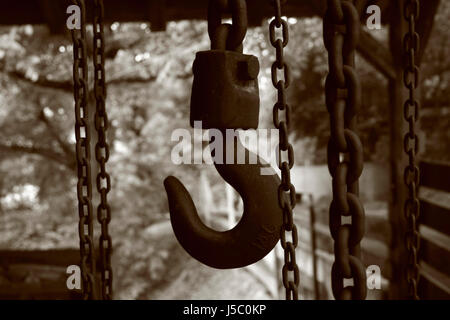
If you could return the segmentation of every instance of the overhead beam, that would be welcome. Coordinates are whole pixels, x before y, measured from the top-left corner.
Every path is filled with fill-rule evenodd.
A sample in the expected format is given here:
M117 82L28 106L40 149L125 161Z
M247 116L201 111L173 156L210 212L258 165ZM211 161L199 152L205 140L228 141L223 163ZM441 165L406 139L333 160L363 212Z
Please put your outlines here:
M419 64L422 60L429 41L430 36L434 23L434 18L438 9L441 0L429 0L425 1L420 1L420 14L417 23L416 31L419 33L420 39L420 47L418 52L417 57Z
M61 2L52 0L42 0L39 4L41 10L40 11L44 17L45 21L46 21L51 33L55 34L64 32L65 24L64 22L65 18L65 8L61 7Z
M404 119L404 104L409 94L405 88L403 80L403 70L405 63L404 59L403 42L404 37L408 30L408 26L405 19L402 19L406 0L397 0L392 2L395 10L391 17L389 45L393 56L396 75L395 79L389 81L389 100L390 104L389 108L390 118L390 164L391 186L389 205L389 218L391 229L390 249L391 275L391 286L389 292L389 299L408 299L408 284L406 278L406 273L408 266L408 253L405 243L405 237L407 229L407 223L404 214L404 205L409 193L404 182L404 170L408 162L407 156L404 150L404 136L408 132L406 122Z
M164 31L167 21L191 20L196 19L204 20L207 15L208 0L126 0L108 0L105 4L105 22L109 23L116 22L150 22L153 31ZM9 2L7 10L0 10L0 25L23 24L48 24L52 32L62 32L65 26L66 8L72 4L71 0L23 0ZM392 67L393 63L391 55L386 47L376 39L366 32L363 31L357 51L378 70L389 79L395 78L395 72ZM326 0L306 0L302 1L288 1L283 8L283 13L291 17L311 17L316 16L323 17L326 9ZM426 4L421 1L421 16L416 28L421 36L422 47L418 54L419 62L422 57L432 29L433 19L438 7L439 0L428 0ZM247 0L250 26L260 26L263 20L272 17L273 10L268 1L254 0ZM368 5L375 4L381 7L383 21L387 18L392 19L394 1L382 0L359 0L358 3L363 22L367 18L364 10ZM88 5L87 16L87 21L92 21L91 12Z
M205 20L207 15L208 0L110 0L106 0L105 5L105 22L109 23L116 22L146 22L150 20L156 27L163 27L164 21L195 20ZM0 25L47 24L51 20L59 25L65 25L66 13L66 8L72 4L72 0L21 0L19 1L10 1L7 7L0 11ZM295 1L288 1L283 7L283 14L288 16L297 18L318 16L322 17L326 8L326 0L299 0ZM259 26L262 21L273 16L273 9L267 0L247 0L250 26ZM360 12L364 20L364 9L370 4L378 4L383 11L389 8L387 0L358 0ZM40 9L55 4L53 10L46 13ZM91 14L90 5L87 5L88 21L91 21ZM383 12L382 17L388 16Z
M151 28L151 30L156 32L159 31L164 31L166 28L167 19L166 14L166 0L155 0L153 1L149 1L148 4L149 19Z
M367 32L362 30L359 43L357 49L361 56L370 63L388 79L395 79L396 75L396 72L393 66L394 65L392 55L385 45L383 44Z
M105 17L104 21L108 23L117 22L143 22L150 21L162 25L162 19L168 21L191 20L206 20L207 14L208 0L126 0L107 0L105 3ZM52 14L62 21L58 21L65 25L66 8L72 4L71 0L22 0L18 1L10 1L7 7L0 11L0 25L48 24L48 18L52 19L48 13ZM249 23L253 26L259 26L261 21L265 19L273 16L273 10L268 1L254 0L247 0L247 5L251 18ZM293 17L310 17L317 14L315 10L309 5L308 1L289 1L283 8L283 13ZM52 3L57 3L60 13L56 12L43 13L41 9ZM87 15L88 21L91 21L91 14L90 5L87 5ZM316 0L316 2L325 3L327 0ZM161 8L164 13L163 17L160 16Z

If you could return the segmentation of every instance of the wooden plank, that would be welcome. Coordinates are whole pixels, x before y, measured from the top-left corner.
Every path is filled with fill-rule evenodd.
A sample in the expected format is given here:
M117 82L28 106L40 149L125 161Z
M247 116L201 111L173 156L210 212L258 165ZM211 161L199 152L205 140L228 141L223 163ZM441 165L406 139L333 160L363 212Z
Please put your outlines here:
M384 44L381 43L367 32L362 30L359 43L357 49L361 56L370 63L388 79L394 79L396 75L391 54Z
M391 278L391 267L389 261L389 248L386 242L371 237L365 236L361 243L361 250L363 257L363 261L365 265L370 265L374 264L380 266L384 276ZM321 223L316 222L315 225L317 240L316 238L317 246L316 252L328 252L332 258L333 256L334 248L333 241L330 234L329 227ZM301 243L305 243L306 246L310 236L310 229L304 229L300 234Z
M22 0L8 2L8 6L0 11L0 25L45 24L49 23L49 18L53 20L55 18L50 17L41 11L42 6L46 0ZM105 23L120 22L144 22L149 20L149 8L161 0L109 0L105 2ZM205 20L208 0L165 0L164 15L167 21L194 20ZM292 17L296 17L300 18L317 16L322 17L325 11L326 5L326 0L305 0L301 1L288 1L283 7L283 14ZM254 0L247 0L250 26L260 26L261 21L273 16L273 10L268 1ZM389 11L391 6L385 5L386 0L382 0L379 5L382 9L382 23L386 22L386 17L390 16ZM58 7L64 9L71 5L71 0L58 0ZM59 20L63 18L63 21L56 21L60 25L65 25L65 9L59 14L55 13ZM92 21L91 10L88 10L87 15L88 21ZM366 20L366 15L362 14L362 20Z
M403 213L404 205L407 195L404 183L404 169L407 163L407 158L403 150L403 142L406 131L406 124L404 120L403 106L407 96L404 88L403 75L404 56L402 42L408 28L404 19L398 18L403 16L404 0L392 1L390 7L392 11L390 15L389 38L389 46L392 53L394 67L396 72L395 78L389 81L389 98L390 104L389 108L390 146L389 162L390 162L391 185L389 207L389 222L391 227L390 258L392 267L391 286L389 292L389 299L406 299L408 292L408 285L406 279L405 271L407 264L407 258L408 254L404 242L404 237L406 229L406 223Z
M386 221L387 223L388 216L387 212L387 208L377 209L371 209L365 208L365 213L366 219L368 219L380 221Z
M334 261L334 255L326 251L320 249L316 249L316 256L322 259L326 262L330 264L332 264Z
M326 225L319 222L316 222L314 225L316 232L322 235L322 236L329 237L331 240L331 235L330 231L329 226Z
M380 240L368 237L364 237L361 243L361 248L366 251L371 252L378 257L387 259L389 255L389 250L386 244ZM315 223L315 229L318 234L323 237L328 238L331 243L332 240L330 233L329 227L323 224L319 223Z
M28 251L4 250L0 250L0 268L2 279L0 286L0 300L7 299L26 299L53 300L82 299L80 292L68 290L66 286L66 268L70 265L78 265L80 261L80 254L78 249L60 249L58 250Z
M420 185L440 190L443 191L450 192L450 165L447 163L432 162L426 161L422 161L420 164Z
M62 249L60 250L27 251L0 250L0 265L21 264L39 264L43 265L64 266L74 265L79 264L80 260L80 253L78 249Z
M154 0L156 1L152 1L148 2L149 10L148 8L149 15L149 19L151 26L151 30L154 32L160 31L164 31L166 28L166 22L167 24L166 15L166 0Z
M121 0L109 0L105 2L105 23L120 22L144 22L149 20L149 8L156 8L154 5L162 0L129 0L125 1ZM46 0L22 0L20 1L11 1L5 9L0 10L0 24L6 25L25 24L47 24L48 22L45 15L41 12L42 5ZM205 20L208 4L208 0L165 0L165 14L167 21L192 20L194 19ZM267 1L262 2L259 0L247 0L248 11L251 12L249 23L259 23L265 18L273 17L273 9ZM317 14L315 10L307 3L303 1L289 1L283 8L283 14L294 17L310 17ZM73 3L69 0L59 0L61 8L66 8ZM90 9L87 13L88 21L92 21ZM327 0L320 0L319 2L323 3Z
M52 285L46 284L45 286L29 284L11 284L6 287L0 287L0 300L81 300L82 298L81 293L74 290L68 290L64 283L63 285L58 284Z
M363 253L365 252L370 253L370 254L375 256L380 259L388 259L389 255L389 250L388 246L384 242L374 239L367 238L363 238L361 242L361 248Z
M46 265L22 264L12 264L3 272L4 276L9 279L25 279L31 277L36 280L53 283L58 282L65 283L67 276L66 271L66 267L62 266Z
M446 275L433 268L433 267L424 262L420 263L420 270L421 278L419 282L419 294L422 299L444 299L446 300L450 299L450 278Z
M421 237L431 242L435 245L440 247L450 252L450 237L436 230L424 225L421 225L419 229L419 234L420 232Z
M365 238L375 239L387 244L389 241L391 236L390 233L391 232L389 223L388 219L388 215L387 208L384 208L379 210L365 210L366 214L366 223Z
M389 249L386 243L381 242L381 241L368 238L364 238L362 241L361 246L362 260L365 266L374 265L379 266L383 276L384 277L391 279L392 275L392 269L389 260Z
M440 232L445 234L450 235L450 210L425 201L421 201L421 207L420 214L419 223L427 226Z
M419 199L433 205L450 210L450 193L430 188L423 186L421 186L419 190Z
M450 268L448 267L450 264L450 238L443 234L437 231L422 225L419 229L421 236L421 243L419 253L419 258L423 261L429 265L433 266L433 268L441 272L450 276Z
M320 249L316 249L316 256L320 259L326 264L327 264L331 267L335 260L334 255L330 253ZM390 276L385 273L383 268L381 268L382 274L381 283L382 281L382 286L383 290L389 287L389 277ZM299 244L299 246L300 250L304 250L306 252L310 252L310 248L309 248L305 245ZM363 261L366 266L368 266L372 263L367 263L367 261Z
M428 0L426 1L420 1L420 15L419 19L417 23L416 29L419 34L420 38L420 46L419 51L417 54L417 60L420 64L422 60L427 47L434 23L434 18L438 9L441 0Z
M314 199L312 193L309 196L310 203L309 208L309 218L310 222L309 227L311 231L310 241L311 245L312 265L313 272L314 292L314 299L319 301L320 295L320 289L318 279L318 271L317 258L315 253L317 248L317 244L315 228L316 220L316 214L314 206Z
M55 300L82 299L81 292L69 290L66 286L67 275L65 266L59 266L40 264L9 264L1 269L0 295L0 299L24 299L28 300L33 299L46 300L48 299Z
M51 33L55 34L58 33L62 33L67 30L65 22L66 18L66 7L61 7L62 1L47 0L43 0L39 3L41 10L42 14L49 27Z

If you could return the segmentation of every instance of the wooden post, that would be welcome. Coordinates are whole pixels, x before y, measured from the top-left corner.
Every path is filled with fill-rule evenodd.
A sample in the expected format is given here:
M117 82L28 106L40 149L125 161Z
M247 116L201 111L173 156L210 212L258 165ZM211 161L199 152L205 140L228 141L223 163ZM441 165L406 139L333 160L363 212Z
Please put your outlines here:
M391 267L392 267L390 281L389 299L406 299L408 291L406 276L407 253L405 245L405 241L406 221L403 214L404 204L407 195L407 191L403 179L404 168L407 163L407 157L403 149L403 138L406 131L406 124L403 114L403 107L406 95L403 82L403 70L404 66L403 57L403 36L407 31L408 27L403 17L404 0L398 0L392 4L393 10L390 23L390 47L393 57L395 73L395 78L389 81L390 109L390 151L391 197L389 207L389 219L391 227L390 257Z
M434 22L434 18L439 7L440 0L431 0L423 1L420 2L420 12L419 19L417 23L416 29L420 36L420 46L418 54L417 53L418 58L417 60L419 64L421 63L424 53L428 43L429 38L433 28Z
M310 222L310 234L311 248L312 264L313 276L314 288L314 292L315 300L319 300L320 298L319 286L317 270L317 264L316 249L317 247L316 240L315 217L314 198L312 194L309 194L309 201L308 206L309 204Z
M166 1L164 0L152 0L148 2L148 6L149 18L151 26L151 29L153 32L164 31L166 30L167 17L166 12Z
M60 1L48 0L43 0L38 4L40 4L40 8L43 16L52 34L59 34L67 32L67 29L65 23L67 17L65 16L66 12L65 8L62 7Z
M97 211L100 201L100 196L97 190L97 176L100 171L99 165L96 159L95 147L98 140L98 134L95 128L96 103L93 90L92 90L89 95L87 108L89 120L88 124L91 138L90 147L90 151L91 155L90 160L91 172L92 200L92 211L94 230L94 239L93 237L94 245L93 249L94 251L94 261L99 261L100 251L99 241L101 232L97 216ZM95 274L96 288L93 294L94 300L99 300L102 292L101 285L101 270L98 271L97 262L94 267Z

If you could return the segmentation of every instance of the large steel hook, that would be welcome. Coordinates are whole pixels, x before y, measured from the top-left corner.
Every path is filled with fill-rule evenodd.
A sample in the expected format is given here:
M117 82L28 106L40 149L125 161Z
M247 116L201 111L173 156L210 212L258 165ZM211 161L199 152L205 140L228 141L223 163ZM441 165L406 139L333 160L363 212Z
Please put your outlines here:
M258 164L215 164L216 169L224 180L235 188L243 200L244 209L241 220L233 229L223 232L216 231L205 225L199 217L195 206L189 193L180 181L174 177L168 177L164 183L168 197L171 221L174 232L179 242L190 255L206 265L216 268L223 269L244 267L260 260L270 252L279 240L283 214L278 203L278 188L280 181L274 171L272 175L261 175L261 169L270 170L270 166L263 164L263 160L258 159ZM241 147L250 157L250 152L237 142L234 146L228 142L224 148L224 155L230 152L236 153Z
M278 199L280 181L274 170L261 159L244 147L237 138L226 142L212 153L215 167L223 179L235 188L243 200L244 210L241 220L233 229L223 232L211 229L201 221L190 194L179 180L171 176L163 182L168 196L171 222L178 241L189 254L201 262L209 266L222 269L242 267L257 262L269 253L279 240L283 218ZM245 0L210 0L209 15L208 19L212 50L197 53L193 68L194 74L191 102L191 127L197 121L202 121L202 127L206 129L215 129L222 133L222 142L227 136L226 129L254 129L258 128L259 108L259 94L258 83L259 63L256 57L241 53L242 43L247 26L246 5ZM227 10L231 12L233 19L233 25L220 25L221 17ZM231 153L235 159L239 151L245 153L245 164L241 164L237 161L226 161ZM250 164L248 159L257 159L256 164ZM216 152L221 151L222 159ZM211 133L211 141L215 138ZM272 169L272 174L266 175Z

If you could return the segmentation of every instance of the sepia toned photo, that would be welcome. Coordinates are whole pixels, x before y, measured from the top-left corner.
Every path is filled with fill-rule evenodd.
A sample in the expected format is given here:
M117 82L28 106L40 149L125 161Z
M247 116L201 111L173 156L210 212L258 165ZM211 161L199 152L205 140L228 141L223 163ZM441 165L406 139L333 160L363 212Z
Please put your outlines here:
M280 308L289 313L302 308L302 300L450 300L450 1L439 0L3 0L0 12L0 300L146 300L165 311L168 319L234 318L271 319ZM281 300L300 300L277 305Z

